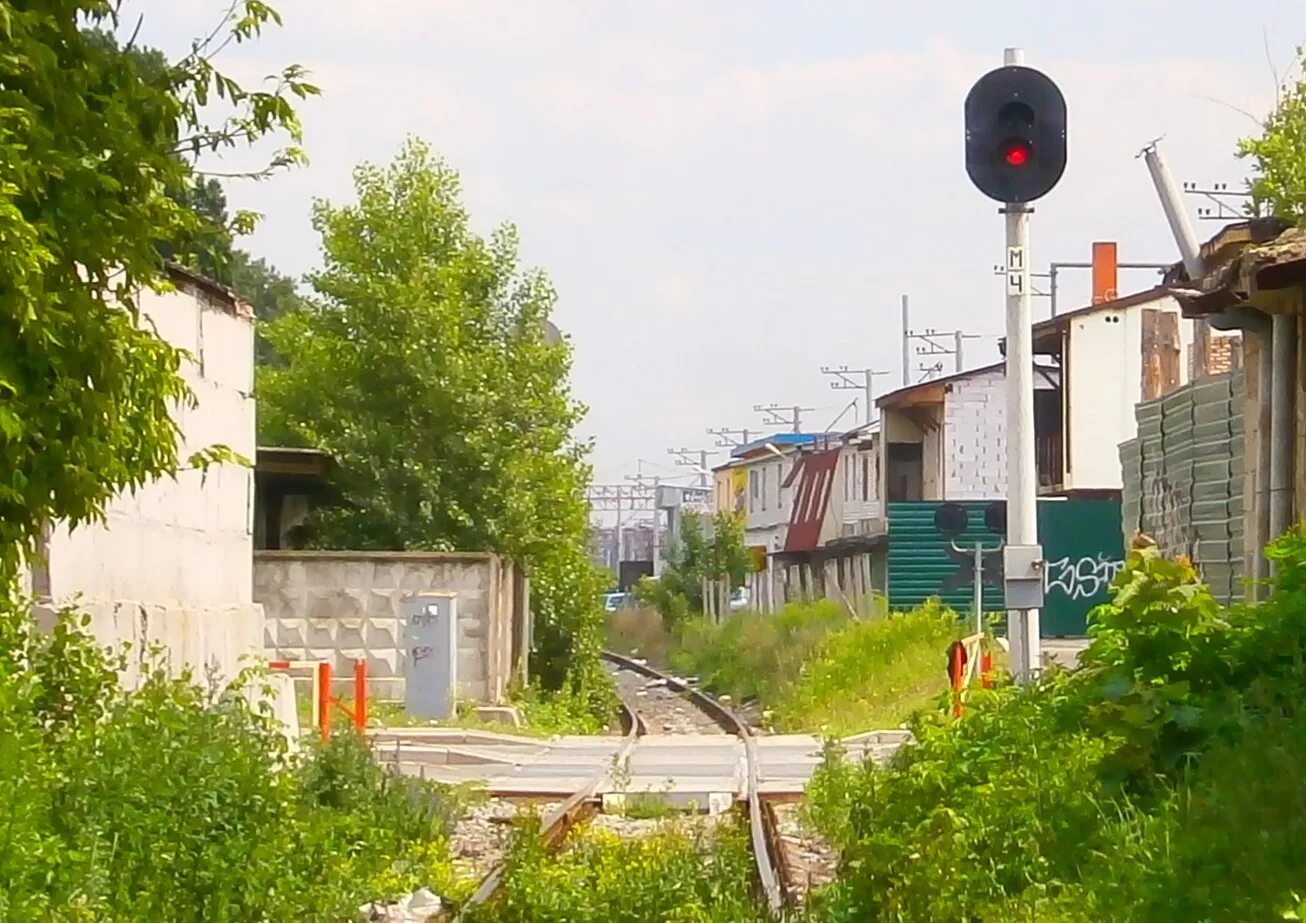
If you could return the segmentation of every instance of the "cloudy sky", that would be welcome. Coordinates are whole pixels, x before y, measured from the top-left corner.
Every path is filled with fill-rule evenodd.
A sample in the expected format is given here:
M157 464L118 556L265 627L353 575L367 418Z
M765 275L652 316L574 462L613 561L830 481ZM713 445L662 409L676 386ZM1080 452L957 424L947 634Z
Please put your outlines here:
M878 367L885 390L901 382L900 296L910 293L916 326L980 334L967 345L968 366L995 361L1003 291L991 268L1002 256L1002 225L993 205L969 186L962 159L962 101L970 85L1013 45L1060 83L1068 100L1070 164L1061 185L1038 205L1033 227L1033 263L1087 259L1093 239L1118 240L1122 261L1167 261L1177 255L1138 150L1159 135L1177 180L1238 182L1246 170L1232 155L1236 140L1256 128L1244 111L1262 115L1306 34L1306 5L1299 0L1261 0L1242 9L1210 0L1063 2L785 2L778 0L274 0L285 26L223 55L226 70L250 79L298 61L325 93L302 107L310 166L267 182L230 187L231 202L267 216L247 247L293 275L314 267L319 246L307 219L312 198L347 199L354 163L390 160L407 134L423 136L463 175L469 208L483 230L508 219L519 225L526 262L546 268L561 294L556 321L575 343L575 391L588 406L600 482L635 472L675 475L668 448L711 448L706 427L761 428L755 403L811 406L804 429L823 430L855 394L831 391L820 366ZM175 53L214 23L225 0L127 0L127 15L144 14L142 40ZM1086 274L1066 273L1060 297L1063 310L1083 303L1089 289ZM1149 287L1155 276L1123 273L1120 290Z

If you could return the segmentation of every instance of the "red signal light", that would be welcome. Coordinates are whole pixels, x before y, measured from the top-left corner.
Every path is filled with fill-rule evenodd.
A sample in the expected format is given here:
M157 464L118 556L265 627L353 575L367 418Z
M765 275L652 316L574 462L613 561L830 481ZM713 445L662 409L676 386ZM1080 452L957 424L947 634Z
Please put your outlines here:
M1009 165L1015 167L1024 167L1028 162L1031 155L1031 148L1028 142L1021 140L1017 140L1006 143L1003 153L1005 162Z

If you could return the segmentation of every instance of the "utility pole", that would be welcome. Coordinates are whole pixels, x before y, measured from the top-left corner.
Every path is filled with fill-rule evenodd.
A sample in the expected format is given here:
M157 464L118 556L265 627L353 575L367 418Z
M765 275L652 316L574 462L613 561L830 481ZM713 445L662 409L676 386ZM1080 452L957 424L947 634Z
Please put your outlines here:
M874 376L891 374L887 371L870 369L850 369L846 366L834 367L822 366L821 373L833 378L829 386L834 390L862 390L864 394L866 418L866 424L872 423L874 411L874 399L873 380ZM862 376L862 381L857 381L854 376Z
M720 448L738 448L749 444L751 431L747 428L741 429L715 428L708 427L705 432L709 435L717 437L716 446Z
M798 405L784 406L777 404L763 405L754 405L754 411L763 414L765 424L770 425L791 425L793 433L802 433L801 418L803 413L812 411L816 408L804 407ZM791 416L788 420L780 411L788 412Z
M1199 187L1197 183L1184 181L1183 186L1183 194L1199 196L1207 200L1212 205L1196 207L1199 220L1214 220L1226 223L1249 217L1260 217L1260 209L1253 200L1249 188L1242 191L1229 190L1227 183L1217 182L1206 188ZM1240 205L1239 209L1232 208L1231 201L1237 201ZM1157 142L1153 142L1151 146L1154 150Z
M902 385L905 387L911 384L910 379L910 340L909 297L906 293L901 296L902 330Z
M655 498L653 491L643 486L638 487L621 484L594 484L586 490L586 498L592 512L615 512L616 516L614 529L615 543L615 560L613 564L614 570L619 570L622 550L622 518L624 513L653 510Z
M642 491L651 488L655 501L653 505L653 518L651 550L653 569L653 576L658 576L661 571L661 512L657 507L656 498L661 478L656 475L649 477L642 474L643 459L638 459L637 464L637 473L633 475L626 475L625 479L632 482Z
M903 346L905 361L908 354L911 341L919 341L923 344L916 347L915 352L917 356L932 357L952 356L954 360L954 368L956 372L964 371L963 346L965 340L981 338L976 334L968 334L959 329L951 331L938 331L933 328L926 328L919 333L906 328ZM943 364L941 359L934 364L927 366L923 364L918 368L923 374L923 381L943 372ZM952 342L948 344L949 336Z
M708 478L710 471L708 467L709 450L693 450L686 448L679 449L668 449L668 454L674 457L676 466L694 468L699 476L699 486L705 488L710 487Z
M1058 282L1061 271L1068 269L1090 269L1094 266L1091 262L1075 261L1051 261L1048 273L1031 273L1031 277L1048 279L1048 292L1030 290L1033 297L1045 297L1049 299L1051 317L1056 317L1058 313ZM1171 264L1156 262L1117 262L1116 268L1122 270L1153 270L1161 274L1169 269ZM994 265L994 275L1006 276L1006 268Z

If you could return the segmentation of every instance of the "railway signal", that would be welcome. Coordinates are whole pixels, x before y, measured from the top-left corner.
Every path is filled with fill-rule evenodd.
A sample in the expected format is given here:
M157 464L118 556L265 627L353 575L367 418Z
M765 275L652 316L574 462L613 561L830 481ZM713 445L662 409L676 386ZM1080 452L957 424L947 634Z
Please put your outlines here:
M1060 180L1066 165L1066 105L1063 95L1055 83L1040 71L1020 65L1008 65L989 72L976 82L965 100L966 169L974 185L988 197L1007 204L1032 202L1047 194Z
M1006 230L1006 430L1008 497L1005 518L994 511L990 528L1002 524L1007 534L1003 549L1003 580L1013 666L1018 681L1027 682L1036 676L1041 665L1040 612L1043 601L1045 564L1037 533L1037 487L1034 441L1033 374L1029 241L1030 203L1048 194L1060 180L1066 167L1066 102L1058 86L1041 71L1024 66L1022 51L1012 48L1004 54L1004 66L981 76L967 95L964 108L966 170L973 183L985 196L1002 203Z

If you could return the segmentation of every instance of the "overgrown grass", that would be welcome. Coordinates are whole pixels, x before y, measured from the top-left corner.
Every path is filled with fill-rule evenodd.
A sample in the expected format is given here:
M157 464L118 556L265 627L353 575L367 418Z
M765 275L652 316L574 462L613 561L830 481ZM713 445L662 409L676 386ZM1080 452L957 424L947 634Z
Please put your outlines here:
M702 619L689 620L670 632L663 631L655 613L631 612L613 620L609 641L628 650L634 649L682 674L695 675L715 694L731 696L736 702L757 701L769 714L771 723L779 730L820 732L837 735L897 727L916 712L929 707L946 688L946 646L964 630L952 612L933 604L909 613L895 613L869 620L852 619L845 608L831 601L808 605L789 605L776 614L739 613L714 625Z
M348 731L292 757L276 724L250 701L252 675L224 688L169 678L161 668L149 668L137 689L125 690L117 680L122 661L96 646L79 618L67 612L50 634L36 630L26 601L7 597L0 604L0 920L53 919L64 921L236 921L293 919L351 920L366 900L395 897L422 884L456 898L470 885L456 880L444 842L463 804L448 788L383 772L364 743Z
M818 918L836 923L867 920L1099 921L1242 921L1302 918L1306 888L1306 570L1306 537L1297 531L1271 546L1280 573L1269 601L1257 607L1221 609L1187 563L1164 561L1151 549L1132 552L1107 604L1094 612L1094 640L1075 671L1054 671L1030 688L1005 687L977 695L960 722L937 716L916 722L917 744L904 749L891 767L849 766L831 756L809 786L806 814L844 854L842 879L819 900Z
M535 830L527 828L514 839L500 900L471 914L474 923L759 923L767 919L751 892L753 869L746 830L740 825L721 825L708 837L700 820L672 821L650 836L626 841L607 831L585 830L559 855L548 855Z

